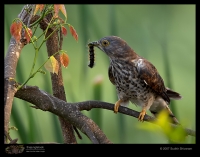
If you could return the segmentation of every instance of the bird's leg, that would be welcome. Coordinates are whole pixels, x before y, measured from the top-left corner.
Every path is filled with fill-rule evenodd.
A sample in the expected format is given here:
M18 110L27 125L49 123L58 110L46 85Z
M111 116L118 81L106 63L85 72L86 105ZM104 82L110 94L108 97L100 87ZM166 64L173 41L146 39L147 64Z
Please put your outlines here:
M143 107L142 110L139 115L138 120L143 122L143 119L146 113L146 107Z
M146 113L146 112L150 107L155 99L153 95L149 98L149 99L147 103L143 105L142 110L139 115L138 120L143 122L143 119Z
M114 108L114 113L117 113L118 111L118 107L119 109L120 103L123 101L120 99L115 103Z

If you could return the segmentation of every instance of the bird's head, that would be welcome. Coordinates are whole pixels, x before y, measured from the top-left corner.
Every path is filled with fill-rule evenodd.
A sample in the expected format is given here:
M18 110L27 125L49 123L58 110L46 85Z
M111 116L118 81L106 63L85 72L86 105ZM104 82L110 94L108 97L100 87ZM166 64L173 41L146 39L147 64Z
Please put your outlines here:
M104 52L112 59L121 58L121 59L124 58L132 56L133 54L135 55L134 51L132 50L126 42L127 41L125 41L119 37L115 36L106 36L108 37L103 37L103 38L97 41L95 41L88 43L88 46L93 46L97 47Z

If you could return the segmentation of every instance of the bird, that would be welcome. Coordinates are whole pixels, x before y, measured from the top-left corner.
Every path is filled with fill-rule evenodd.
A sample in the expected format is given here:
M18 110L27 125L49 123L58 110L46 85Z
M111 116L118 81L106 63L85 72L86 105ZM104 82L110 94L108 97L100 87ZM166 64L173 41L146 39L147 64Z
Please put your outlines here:
M88 46L93 46L98 48L102 51L109 57L110 63L108 70L108 76L110 81L116 88L118 99L114 106L114 113L117 113L119 106L128 106L130 102L142 108L141 112L139 113L138 120L142 122L144 121L144 117L149 109L150 113L156 118L161 111L166 110L169 116L172 123L176 124L180 124L179 122L170 109L169 105L171 99L179 100L183 97L177 92L165 86L163 79L156 68L151 62L137 54L127 43L126 41L121 38L117 36L106 36L97 41L88 42Z

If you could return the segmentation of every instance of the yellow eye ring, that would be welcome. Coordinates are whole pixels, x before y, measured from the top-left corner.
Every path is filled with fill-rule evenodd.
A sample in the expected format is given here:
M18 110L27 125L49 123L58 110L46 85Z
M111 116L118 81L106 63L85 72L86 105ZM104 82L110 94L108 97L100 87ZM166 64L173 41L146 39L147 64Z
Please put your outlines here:
M102 42L102 46L106 47L107 45L108 47L109 43L107 40L103 40Z

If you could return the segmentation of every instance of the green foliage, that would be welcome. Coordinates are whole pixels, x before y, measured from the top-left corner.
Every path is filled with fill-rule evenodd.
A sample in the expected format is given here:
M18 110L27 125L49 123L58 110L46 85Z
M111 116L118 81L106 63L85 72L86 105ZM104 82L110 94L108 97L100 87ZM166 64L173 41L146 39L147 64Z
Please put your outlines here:
M161 131L170 143L184 143L186 140L186 133L183 127L182 126L174 127L169 123L170 121L168 114L166 111L164 111L159 114L156 122L154 123L157 125L162 129L159 130L158 127L153 124L149 123L139 124L138 127L142 129L145 129L151 131L155 131L155 134L157 131Z

